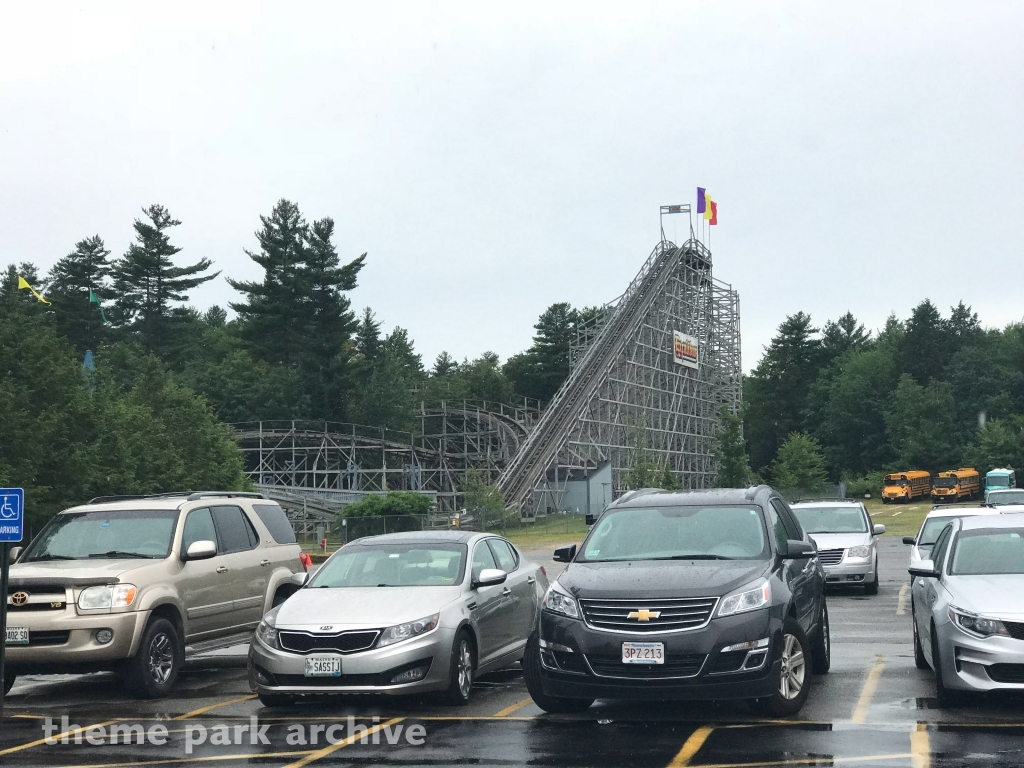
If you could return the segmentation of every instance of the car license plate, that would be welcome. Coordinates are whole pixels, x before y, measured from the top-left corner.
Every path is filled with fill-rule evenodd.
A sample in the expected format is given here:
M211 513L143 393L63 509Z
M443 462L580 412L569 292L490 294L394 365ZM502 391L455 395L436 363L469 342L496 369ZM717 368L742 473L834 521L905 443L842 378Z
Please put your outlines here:
M664 643L624 642L622 645L622 663L631 664L654 664L659 665L665 663L664 650Z
M310 656L305 658L304 677L340 677L342 660L341 656L333 655L318 655L316 656Z
M29 644L29 628L25 627L6 627L5 645L25 645Z

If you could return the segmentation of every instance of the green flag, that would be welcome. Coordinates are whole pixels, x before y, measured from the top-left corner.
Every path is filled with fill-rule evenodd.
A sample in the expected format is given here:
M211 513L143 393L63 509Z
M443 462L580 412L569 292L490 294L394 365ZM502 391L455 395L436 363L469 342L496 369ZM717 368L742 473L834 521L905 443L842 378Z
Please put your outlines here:
M107 324L107 320L105 316L104 311L99 299L94 292L90 288L89 295L89 303L95 303L99 309L102 321Z

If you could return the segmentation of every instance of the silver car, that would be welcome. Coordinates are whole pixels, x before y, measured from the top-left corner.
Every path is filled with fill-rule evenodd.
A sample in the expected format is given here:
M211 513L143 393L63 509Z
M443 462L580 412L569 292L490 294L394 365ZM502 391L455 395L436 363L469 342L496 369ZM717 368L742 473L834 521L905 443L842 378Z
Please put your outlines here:
M436 531L401 533L359 539L338 550L288 601L264 615L251 646L248 663L250 684L266 706L289 705L297 695L351 693L402 694L441 690L450 704L468 703L474 677L521 661L528 637L535 627L548 582L543 568L525 561L513 544L495 535L468 532Z
M1024 690L1024 514L955 518L941 531L929 557L909 569L914 579L912 599L915 662L919 669L934 668L937 694L940 704L954 703L958 692L1003 689Z
M997 509L978 505L962 506L939 505L935 507L928 513L916 537L903 536L903 543L911 546L910 567L913 567L922 560L929 559L931 550L941 532L951 520L979 516L985 516L999 514Z
M1006 489L995 489L987 492L985 504L1001 513L1017 513L1024 512L1024 488L1010 488Z
M874 525L863 503L850 500L846 501L809 502L793 504L792 508L805 532L813 538L818 549L819 560L826 573L827 584L853 586L863 585L866 594L873 595L878 593L878 565L877 536L885 533L885 525Z

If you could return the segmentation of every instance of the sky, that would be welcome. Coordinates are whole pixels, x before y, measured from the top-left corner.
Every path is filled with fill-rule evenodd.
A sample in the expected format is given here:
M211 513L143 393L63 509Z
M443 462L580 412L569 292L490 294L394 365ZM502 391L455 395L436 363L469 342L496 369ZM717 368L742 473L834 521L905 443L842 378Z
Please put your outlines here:
M784 316L803 310L818 324L849 311L872 329L929 297L944 311L962 299L992 328L1024 319L1019 280L1024 230L1024 2L877 2L455 3L22 3L0 2L0 265L29 260L45 271L84 237L99 233L116 256L125 252L143 206L159 202L183 223L172 232L183 263L210 257L223 275L190 295L199 309L239 299L223 278L261 279L261 272L244 251L256 247L254 232L279 198L295 201L309 220L332 216L343 261L369 253L352 300L355 310L370 305L386 328L407 327L427 366L444 349L460 360L490 350L505 358L529 346L537 317L549 304L600 305L619 296L659 240L658 206L694 202L696 186L706 187L720 208L711 240L715 275L740 291L744 369L753 367ZM686 238L683 216L665 218L668 238Z

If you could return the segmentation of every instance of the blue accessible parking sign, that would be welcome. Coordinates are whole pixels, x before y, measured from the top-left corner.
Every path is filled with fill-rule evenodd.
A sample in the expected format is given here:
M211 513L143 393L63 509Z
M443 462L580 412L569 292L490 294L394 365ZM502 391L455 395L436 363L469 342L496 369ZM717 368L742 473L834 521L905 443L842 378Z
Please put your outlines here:
M24 490L19 488L0 489L0 543L12 543L22 541L24 530Z

